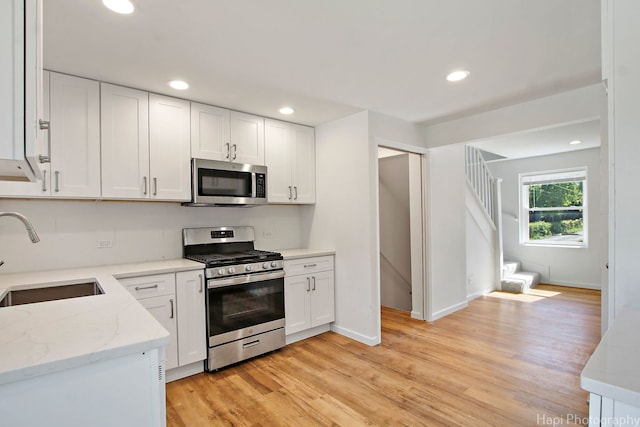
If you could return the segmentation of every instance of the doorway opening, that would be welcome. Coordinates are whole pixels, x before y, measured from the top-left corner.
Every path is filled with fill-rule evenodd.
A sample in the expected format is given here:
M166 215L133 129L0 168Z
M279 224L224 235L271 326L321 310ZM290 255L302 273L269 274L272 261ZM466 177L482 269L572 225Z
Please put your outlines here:
M387 147L378 146L378 197L379 219L379 253L380 305L411 313L412 318L425 319L424 302L424 236L422 155Z

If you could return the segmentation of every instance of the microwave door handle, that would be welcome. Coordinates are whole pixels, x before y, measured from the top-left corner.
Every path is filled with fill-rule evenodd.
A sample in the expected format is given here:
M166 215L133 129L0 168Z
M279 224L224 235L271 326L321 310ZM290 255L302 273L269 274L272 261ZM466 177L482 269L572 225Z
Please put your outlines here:
M251 196L252 198L256 198L257 197L256 178L257 173L251 173L252 187Z

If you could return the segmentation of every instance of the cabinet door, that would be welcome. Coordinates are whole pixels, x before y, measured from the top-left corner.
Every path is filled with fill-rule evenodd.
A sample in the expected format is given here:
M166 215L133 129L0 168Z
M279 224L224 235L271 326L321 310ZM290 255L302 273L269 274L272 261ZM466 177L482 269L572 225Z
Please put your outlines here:
M100 144L99 85L97 81L50 72L50 117L52 197L79 197L96 198L100 197Z
M34 181L39 177L38 163L40 154L38 140L38 119L42 119L39 107L42 88L39 81L42 76L42 2L38 0L5 0L0 5L0 78L0 179L16 179Z
M179 200L186 201L191 199L190 178L190 105L188 101L153 94L149 94L149 120L150 128L149 132L150 146L150 180L151 198L161 200Z
M334 272L332 271L325 271L313 274L311 278L311 309L310 326L313 327L329 323L335 320L334 283Z
M231 111L230 115L231 135L230 161L237 163L244 163L256 165L264 165L264 118L240 112Z
M203 270L180 272L176 273L176 287L177 309L179 314L178 327L178 359L180 366L200 361L206 359L207 338L206 333L205 300L206 291Z
M310 303L311 281L310 277L305 275L285 277L284 285L285 287L285 333L290 334L302 331L310 327Z
M38 179L34 182L0 181L0 196L5 197L48 197L51 195L50 176L50 162L38 163L42 178ZM42 119L49 122L49 71L43 72L43 84ZM48 131L44 130L40 130L38 134L37 143L39 146L38 151L48 156L49 155L48 140Z
M215 160L230 160L230 111L222 108L191 102L191 157Z
M148 93L143 91L101 83L101 144L102 166L102 196L106 198L117 198L132 199L149 198L149 148Z
M291 154L290 133L291 125L284 122L269 119L265 119L265 164L268 168L268 180L267 184L268 198L268 203L291 203L293 198L293 191L291 179Z
M166 348L166 361L165 368L169 370L178 366L177 324L176 319L177 310L176 309L176 300L175 295L171 295L167 295L143 299L139 300L140 304L146 308L149 312L170 334L170 341Z
M315 169L315 133L313 128L297 125L291 125L292 142L292 150L294 158L292 162L292 184L294 188L293 195L294 203L307 204L315 203L316 182Z

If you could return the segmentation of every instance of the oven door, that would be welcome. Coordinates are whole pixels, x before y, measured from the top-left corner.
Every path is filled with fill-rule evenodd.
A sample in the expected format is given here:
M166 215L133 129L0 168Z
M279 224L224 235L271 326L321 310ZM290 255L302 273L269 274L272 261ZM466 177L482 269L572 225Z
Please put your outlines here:
M238 339L279 328L284 326L285 311L284 306L284 271L280 271L250 274L220 279L209 279L208 284L207 307L209 346L214 346Z

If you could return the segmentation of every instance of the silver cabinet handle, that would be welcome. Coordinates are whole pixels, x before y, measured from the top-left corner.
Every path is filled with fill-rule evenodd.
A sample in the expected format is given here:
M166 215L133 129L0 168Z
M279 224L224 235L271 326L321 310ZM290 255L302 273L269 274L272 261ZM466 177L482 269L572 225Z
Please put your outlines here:
M294 192L295 196L294 195L294 200L297 200L298 198L298 193L297 186L292 187L294 188Z
M153 285L147 286L136 286L134 289L137 291L148 289L154 289L159 287L158 283Z
M309 292L310 292L310 279L311 278L307 277L307 286L306 291Z
M315 264L306 264L305 263L304 268L310 268L315 267L318 265L314 263Z
M226 143L225 146L226 144L226 159L229 159L230 157L230 143Z
M147 195L148 191L148 185L147 178L145 175L143 178L143 195Z
M292 186L287 187L289 188L289 198L287 199L291 200L292 198Z
M170 304L170 307L171 311L170 318L173 319L174 317L174 303L173 299L171 299L169 300Z
M55 186L54 190L55 192L59 192L59 178L60 172L58 171L56 171L54 172L55 176Z
M233 156L232 160L235 160L237 157L237 145L235 144L233 144Z
M202 293L203 291L204 284L203 275L201 274L198 275L200 279L200 284L199 293Z
M316 279L314 275L312 278L312 284L313 282L312 289L314 292L316 289Z
M46 184L47 178L47 171L45 170L41 171L43 172L42 191L45 192L47 191L47 182Z
M47 141L48 151L47 155L39 155L39 159L40 163L51 163L51 128L50 121L46 121L41 119L39 121L39 130L47 130Z
M153 196L156 196L157 194L157 177L154 177L153 180Z

